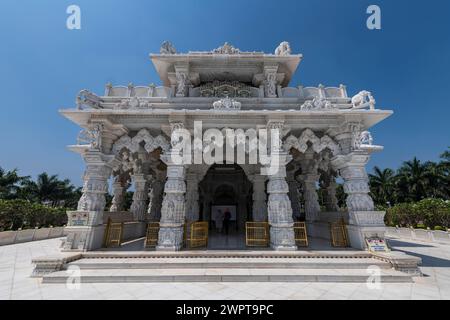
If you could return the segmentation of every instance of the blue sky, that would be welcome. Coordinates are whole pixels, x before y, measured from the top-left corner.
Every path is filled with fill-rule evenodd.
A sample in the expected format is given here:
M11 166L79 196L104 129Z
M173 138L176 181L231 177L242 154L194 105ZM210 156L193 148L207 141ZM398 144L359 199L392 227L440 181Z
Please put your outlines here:
M68 151L65 146L75 143L79 128L58 114L57 109L73 107L78 90L86 88L99 94L103 93L105 84L111 82L116 85L160 83L148 57L149 52L158 52L161 42L169 39L181 53L190 50L212 50L227 41L243 50L272 52L281 41L288 40L294 52L304 54L304 59L291 84L310 86L321 84L332 86L342 83L347 85L349 94L354 94L363 88L373 91L379 107L394 110L394 115L371 130L377 143L385 146L384 152L374 155L368 166L395 167L415 156L423 160L435 160L450 144L450 108L448 96L450 92L450 0L431 0L418 3L405 0L373 1L355 0L262 1L250 0L207 1L80 0L1 0L0 5L0 83L1 101L0 132L0 165L6 169L19 168L21 174L34 176L43 171L69 178L79 186L84 165L79 156ZM380 5L382 12L382 30L369 31L366 27L366 8L371 4ZM82 30L68 30L66 26L66 8L72 4L80 5L82 15Z

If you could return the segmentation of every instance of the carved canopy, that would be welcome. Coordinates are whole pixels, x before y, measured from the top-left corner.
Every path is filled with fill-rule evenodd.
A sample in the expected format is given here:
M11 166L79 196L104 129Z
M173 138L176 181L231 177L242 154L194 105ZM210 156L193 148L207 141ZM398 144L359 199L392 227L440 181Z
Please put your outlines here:
M310 143L312 148L314 152L319 153L327 148L331 151L334 156L340 154L340 147L333 139L326 135L320 138L310 129L305 129L302 133L298 138L291 134L285 141L283 145L284 149L288 151L293 148L297 150L302 153L306 152L308 148Z
M169 151L170 147L170 144L164 136L160 135L154 137L149 133L147 129L141 129L132 139L129 135L125 135L118 139L114 144L112 150L114 154L118 154L124 149L128 149L131 153L138 152L142 143L144 148L148 153L152 152L158 148L161 148L163 152Z

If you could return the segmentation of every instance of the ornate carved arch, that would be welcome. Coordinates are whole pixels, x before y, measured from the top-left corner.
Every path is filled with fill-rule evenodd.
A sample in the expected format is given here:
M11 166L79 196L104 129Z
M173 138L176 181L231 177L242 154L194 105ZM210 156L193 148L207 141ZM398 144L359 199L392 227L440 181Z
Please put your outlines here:
M129 135L125 135L118 139L114 144L112 150L114 154L118 154L124 148L128 150L132 153L139 151L140 146L144 141L144 147L147 152L152 152L158 148L160 148L165 152L170 151L170 144L164 136L160 135L154 137L149 133L147 129L141 129L132 139Z
M314 132L310 129L305 129L302 133L298 138L291 134L285 141L283 145L284 149L288 151L292 148L297 150L302 153L306 152L309 146L308 143L310 143L315 153L319 153L327 148L331 151L334 156L340 154L340 148L338 144L329 136L325 135L321 138L317 137Z

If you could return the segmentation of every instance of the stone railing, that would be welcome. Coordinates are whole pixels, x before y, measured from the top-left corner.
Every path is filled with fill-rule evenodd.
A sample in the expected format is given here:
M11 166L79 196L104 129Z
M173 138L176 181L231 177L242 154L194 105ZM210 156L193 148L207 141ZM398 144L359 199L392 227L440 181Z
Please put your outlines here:
M447 244L450 244L450 233L447 231L436 231L421 229L406 228L386 227L386 236L394 238L423 241Z
M294 97L309 100L307 99L321 98L325 99L330 98L343 98L347 99L348 97L345 85L341 85L338 87L325 87L320 85L317 87L305 87L301 86L297 87L286 87L281 89L281 97Z
M64 227L56 227L52 228L45 228L37 229L39 228L13 231L8 231L0 232L0 246L5 245L35 241L48 239L61 237L65 236Z
M135 86L131 84L127 86L113 86L109 84L106 85L105 94L106 97L124 97L122 98L131 97L158 97L165 98L173 96L173 92L172 88L168 87L151 85L149 86Z

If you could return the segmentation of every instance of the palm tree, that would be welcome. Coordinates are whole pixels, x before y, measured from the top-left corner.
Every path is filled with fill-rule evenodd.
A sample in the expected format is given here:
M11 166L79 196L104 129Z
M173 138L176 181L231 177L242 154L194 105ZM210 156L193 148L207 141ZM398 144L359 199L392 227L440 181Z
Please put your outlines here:
M394 203L393 192L395 175L393 170L389 168L382 170L376 166L374 168L374 174L369 174L369 180L371 192L373 196L375 203L382 205L386 205L388 203Z
M0 167L0 199L10 199L17 198L18 194L20 190L20 184L25 182L29 180L29 176L19 176L17 168L11 171L6 171Z
M396 179L397 195L399 202L420 201L426 197L427 179L427 167L419 161L415 156L414 159L409 161L404 162L398 171Z
M45 203L49 204L53 206L59 205L63 205L65 201L66 201L72 198L74 193L78 193L75 187L71 183L68 179L63 180L59 180L58 175L52 175L50 176L45 172L38 175L36 182L32 181L28 181L24 183L23 192L25 198L32 201L36 201L41 203Z
M424 164L426 171L425 175L426 179L426 193L427 197L434 198L448 198L449 194L449 190L447 186L448 184L448 174L445 173L445 168L442 163L437 163L429 161Z

